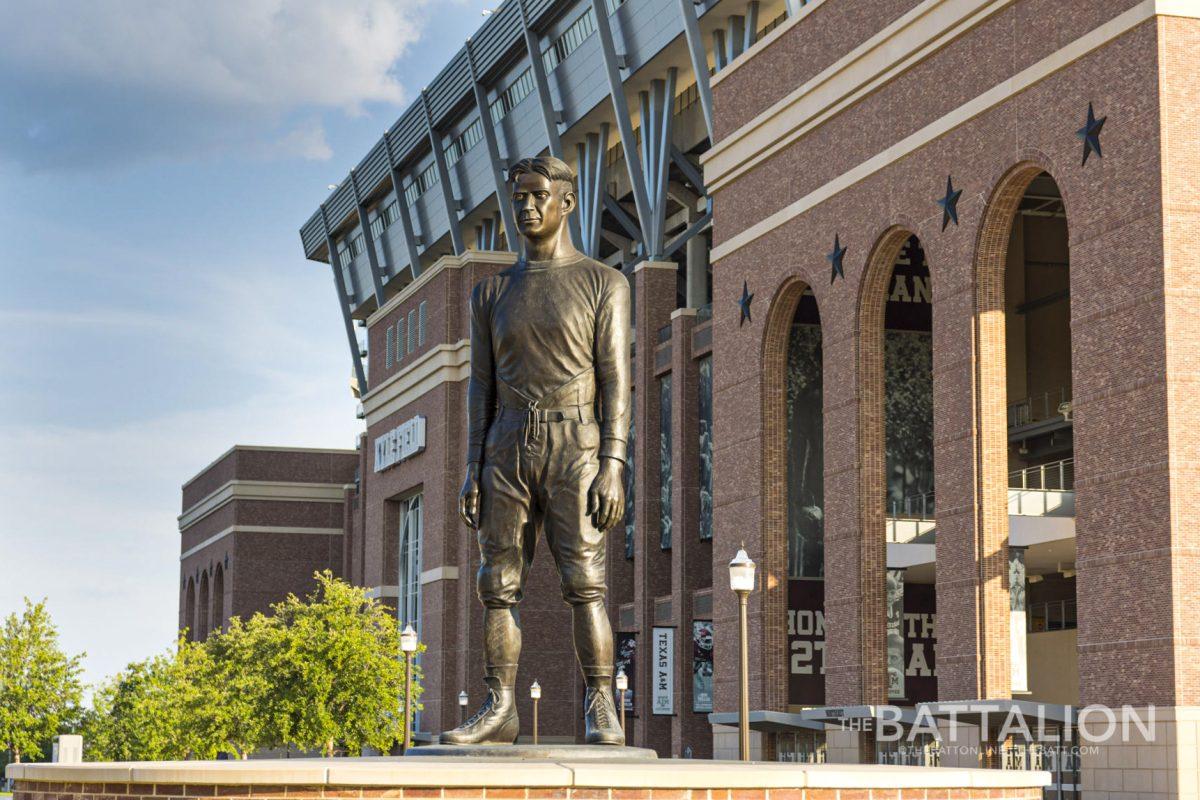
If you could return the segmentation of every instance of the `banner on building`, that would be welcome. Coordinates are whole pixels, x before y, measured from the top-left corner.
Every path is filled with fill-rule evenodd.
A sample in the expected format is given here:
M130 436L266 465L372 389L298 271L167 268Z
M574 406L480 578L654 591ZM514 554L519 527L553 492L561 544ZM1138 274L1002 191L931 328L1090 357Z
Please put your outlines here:
M674 628L664 628L654 627L652 631L652 713L656 715L674 715Z
M905 649L906 640L904 628L904 569L887 569L886 574L886 605L887 609L886 626L887 648L888 696L891 701L905 698Z
M614 673L619 670L624 670L628 680L628 688L625 693L624 702L626 713L633 713L635 708L634 701L635 695L636 655L637 641L635 633L625 632L618 632L615 637L616 651L614 662Z
M906 581L903 588L905 669L904 678L905 700L912 703L932 702L937 700L937 683L935 659L936 635L936 617L935 588L933 584L919 584Z
M788 646L789 668L788 702L792 705L824 705L824 671L825 622L823 609L824 581L819 579L793 579L788 581Z
M713 623L709 620L694 620L693 625L693 712L713 712Z

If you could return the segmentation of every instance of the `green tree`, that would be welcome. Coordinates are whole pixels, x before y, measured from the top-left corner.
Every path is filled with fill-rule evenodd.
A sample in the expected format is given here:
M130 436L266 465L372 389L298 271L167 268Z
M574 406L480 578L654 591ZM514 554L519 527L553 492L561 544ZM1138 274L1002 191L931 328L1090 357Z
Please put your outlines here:
M273 688L267 704L282 741L332 757L340 744L350 755L358 755L365 745L386 752L401 736L405 665L399 659L399 633L394 615L379 602L368 597L364 589L347 584L326 571L316 574L318 588L303 601L293 595L273 606L273 623L279 626L279 635L270 639L269 669ZM421 692L414 679L414 702Z
M57 631L43 601L35 604L26 597L24 612L19 616L14 612L6 618L0 631L0 750L11 752L12 760L19 763L25 756L44 757L43 745L76 716L82 696L82 684L80 679L82 655L68 656L61 650Z
M85 725L85 739L90 755L100 760L130 761L141 760L170 760L184 758L188 752L188 745L180 735L182 728L181 700L186 691L176 681L179 672L174 651L129 664L126 669L94 689L93 706Z
M185 702L185 716L197 753L210 758L225 752L245 760L256 750L279 743L280 738L272 721L268 703L272 695L273 679L265 664L279 650L282 627L272 619L256 613L249 621L244 623L237 616L231 619L226 630L208 638L191 657L195 662L193 687Z

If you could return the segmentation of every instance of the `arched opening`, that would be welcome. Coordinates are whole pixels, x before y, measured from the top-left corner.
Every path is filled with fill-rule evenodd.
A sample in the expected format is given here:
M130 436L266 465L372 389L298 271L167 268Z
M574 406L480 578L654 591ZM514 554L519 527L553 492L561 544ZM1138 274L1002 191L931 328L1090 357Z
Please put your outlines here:
M882 235L871 257L861 290L858 364L860 393L859 428L861 541L860 582L862 595L861 648L863 669L862 702L907 705L938 699L934 659L936 602L934 545L936 508L934 492L932 302L932 278L920 240L909 231L895 227ZM876 759L900 763L924 763L927 748L908 746L904 755L878 750Z
M184 602L184 613L181 628L186 630L186 636L189 641L195 641L196 607L196 590L195 581L189 577L186 583Z
M985 546L999 554L994 570L1002 574L993 603L1008 608L1010 641L1007 680L1014 695L1035 701L1073 705L1079 702L1075 589L1074 486L1070 289L1070 252L1066 209L1058 183L1040 165L1022 164L1008 174L992 198L981 235L978 264L979 370L993 372L1002 364L1004 381L980 381L980 428L981 524Z
M209 611L210 597L208 573L204 570L201 574L199 586L198 609L198 617L196 623L196 641L202 641L207 638L209 631Z
M768 688L768 700L776 710L796 710L825 703L823 375L822 336L817 300L810 287L798 279L785 284L775 299L766 326L764 349L764 427L769 433L764 440L764 570L767 575L786 576L786 580L764 582L767 625L764 657L787 659L787 683ZM824 760L824 736L812 731L799 729L774 734L773 750L779 760L815 761ZM773 641L773 631L786 631L786 640ZM776 664L763 664L769 676Z
M224 598L225 598L223 565L218 563L215 569L212 586L211 609L209 618L212 631L222 631L225 620L224 609Z

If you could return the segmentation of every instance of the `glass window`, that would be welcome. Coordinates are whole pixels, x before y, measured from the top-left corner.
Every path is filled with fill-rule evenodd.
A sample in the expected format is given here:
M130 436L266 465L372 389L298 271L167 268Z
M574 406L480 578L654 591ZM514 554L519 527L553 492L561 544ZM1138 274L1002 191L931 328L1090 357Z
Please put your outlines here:
M417 309L409 310L408 317L408 333L406 347L406 352L411 353L417 346L416 340L418 331Z
M395 331L395 355L394 359L396 364L399 364L405 354L405 330L404 326L405 320L402 314L396 322Z
M420 301L418 308L418 347L425 345L426 333L427 301Z
M393 362L393 326L388 326L385 331L385 369L391 369Z
M400 571L398 582L400 595L398 601L398 620L401 628L410 623L420 635L421 627L421 586L423 523L422 504L422 495L417 495L400 503L400 516L399 559Z

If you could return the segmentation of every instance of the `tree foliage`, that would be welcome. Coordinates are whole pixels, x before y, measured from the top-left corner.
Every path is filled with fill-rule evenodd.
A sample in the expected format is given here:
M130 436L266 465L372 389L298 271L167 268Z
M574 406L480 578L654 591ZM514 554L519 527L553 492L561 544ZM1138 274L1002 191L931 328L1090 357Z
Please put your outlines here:
M77 715L82 696L81 667L82 655L67 656L61 649L57 632L43 601L35 604L26 598L24 612L18 616L15 612L6 617L0 630L0 751L9 752L15 763L27 757L44 757L43 746Z
M149 760L217 757L220 753L242 759L260 749L288 746L333 756L338 750L357 755L365 745L386 752L401 735L405 665L399 659L399 633L390 611L358 589L326 573L317 573L317 589L303 600L293 596L273 606L271 615L256 614L245 622L236 617L201 643L182 640L171 651L131 665L95 690L92 709L86 715L84 737L89 758L97 760Z

